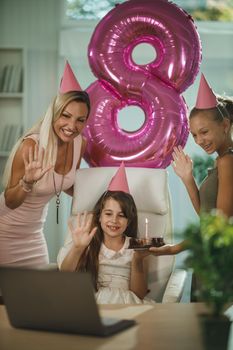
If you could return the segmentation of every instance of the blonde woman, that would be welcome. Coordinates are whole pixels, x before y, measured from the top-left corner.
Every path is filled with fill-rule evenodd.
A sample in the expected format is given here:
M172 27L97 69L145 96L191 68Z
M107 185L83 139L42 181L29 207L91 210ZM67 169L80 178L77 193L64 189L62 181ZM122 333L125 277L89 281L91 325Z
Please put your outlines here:
M0 265L20 265L34 267L48 263L48 254L46 242L43 233L43 228L47 213L48 203L52 197L56 196L57 214L60 202L60 195L63 191L72 196L75 172L79 165L85 149L85 141L81 134L87 120L90 110L90 101L87 93L82 91L68 63L67 62L65 69L59 93L49 107L43 119L22 136L14 147L8 160L3 178L5 189L0 198Z

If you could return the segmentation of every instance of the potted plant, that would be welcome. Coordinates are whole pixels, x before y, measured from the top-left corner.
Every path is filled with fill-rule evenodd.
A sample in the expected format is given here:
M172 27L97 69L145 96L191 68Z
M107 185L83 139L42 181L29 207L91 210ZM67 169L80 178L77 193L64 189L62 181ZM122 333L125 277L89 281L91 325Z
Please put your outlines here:
M187 227L183 234L187 241L189 250L189 254L186 260L186 265L192 268L198 282L196 290L197 299L206 303L210 311L208 314L200 316L204 338L205 345L205 349L215 350L216 349L223 350L227 349L228 338L231 322L223 313L226 304L233 302L233 218L228 219L216 211L209 214L203 214L201 215L199 224L192 224ZM217 337L214 337L215 333Z

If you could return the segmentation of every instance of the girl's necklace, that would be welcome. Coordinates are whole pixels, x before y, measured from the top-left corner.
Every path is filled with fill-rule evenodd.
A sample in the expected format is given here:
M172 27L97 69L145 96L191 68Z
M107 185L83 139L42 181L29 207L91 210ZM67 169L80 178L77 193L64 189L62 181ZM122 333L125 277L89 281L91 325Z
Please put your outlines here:
M64 164L63 163L63 167L62 176L60 190L57 189L55 181L54 170L53 173L53 179L54 189L56 196L56 221L58 225L59 223L59 212L60 200L60 196L62 189L64 181L66 161L67 161L68 149L68 143L66 149Z

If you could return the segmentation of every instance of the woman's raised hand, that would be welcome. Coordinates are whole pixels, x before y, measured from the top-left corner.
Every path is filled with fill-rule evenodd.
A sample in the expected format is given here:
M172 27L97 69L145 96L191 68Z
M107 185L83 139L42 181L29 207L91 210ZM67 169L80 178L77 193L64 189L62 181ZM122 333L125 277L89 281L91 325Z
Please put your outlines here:
M172 245L168 244L161 247L153 247L149 248L150 255L151 254L152 254L156 256L171 255L173 255L177 253L175 245Z
M52 167L53 166L48 166L44 168L43 167L44 152L44 148L39 148L37 144L36 144L34 148L34 152L32 147L29 148L28 154L24 153L23 154L23 159L25 167L25 171L24 180L25 182L30 184L35 182L41 179L47 171L49 171Z
M176 174L182 179L184 179L190 176L192 176L192 168L193 170L192 162L191 158L187 155L184 152L181 146L179 146L174 148L174 152L172 153L173 159L172 166Z
M71 232L74 245L78 248L86 248L90 243L96 232L97 228L98 227L94 227L91 231L91 227L93 215L89 213L85 212L83 213L79 213L77 214L76 227L74 228L70 220L68 223L68 225Z
M163 246L159 247L150 247L149 250L150 253L156 256L167 255L174 255L179 253L189 248L189 242L186 240L184 240L179 243L173 244L167 244Z

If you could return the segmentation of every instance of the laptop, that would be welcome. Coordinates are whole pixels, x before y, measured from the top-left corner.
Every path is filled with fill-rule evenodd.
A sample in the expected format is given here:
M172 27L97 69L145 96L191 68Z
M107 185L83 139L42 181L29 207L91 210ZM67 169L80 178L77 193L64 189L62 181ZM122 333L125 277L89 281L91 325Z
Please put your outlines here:
M3 298L11 325L18 328L22 328L69 333L98 336L102 337L114 334L136 324L135 320L113 319L100 317L98 306L97 306L91 277L88 273L74 272L61 272L57 270L38 270L23 268L0 267L0 287Z

